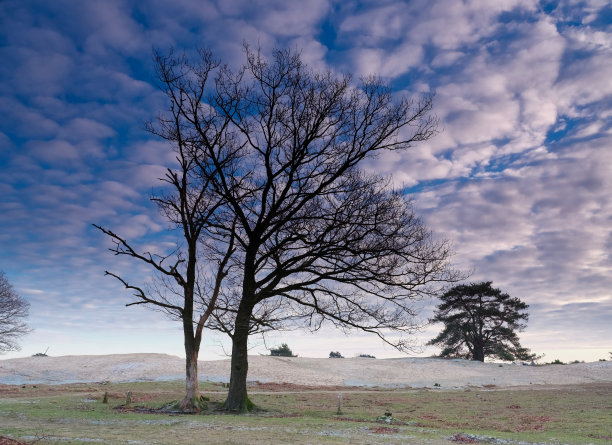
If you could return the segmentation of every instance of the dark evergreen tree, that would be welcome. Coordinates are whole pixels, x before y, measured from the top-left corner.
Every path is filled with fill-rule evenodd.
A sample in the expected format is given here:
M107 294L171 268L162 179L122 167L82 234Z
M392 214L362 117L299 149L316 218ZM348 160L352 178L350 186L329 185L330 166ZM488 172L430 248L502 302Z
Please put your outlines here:
M294 355L292 351L286 343L283 343L282 345L276 348L274 348L270 350L271 354L269 355L274 356L293 357L297 357L297 355Z
M532 360L537 357L528 349L521 346L517 334L525 328L529 316L525 311L529 306L518 298L512 297L498 289L492 287L492 282L482 282L455 286L441 297L442 303L438 306L434 317L429 321L444 323L444 328L438 336L428 342L428 345L437 345L442 347L441 357L467 358L472 360L483 361L488 356L510 361L517 360Z

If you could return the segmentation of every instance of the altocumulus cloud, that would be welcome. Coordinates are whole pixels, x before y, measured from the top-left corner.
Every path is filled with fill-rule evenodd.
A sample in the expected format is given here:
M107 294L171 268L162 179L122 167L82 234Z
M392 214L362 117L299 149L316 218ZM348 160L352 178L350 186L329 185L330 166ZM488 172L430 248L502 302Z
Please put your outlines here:
M174 159L166 146L146 133L143 123L167 105L155 86L150 49L175 47L191 55L199 44L209 47L233 67L241 63L244 40L268 53L276 46L300 48L304 58L313 68L384 77L398 93L436 93L435 111L440 120L441 134L405 154L390 153L371 162L366 168L392 176L395 185L413 195L416 207L434 231L453 240L458 265L473 272L472 280L489 280L531 305L531 322L523 343L539 352L584 348L609 349L612 276L612 24L612 8L604 1L378 1L151 1L107 0L102 2L7 0L0 3L0 113L0 167L2 171L0 211L1 269L32 304L31 325L38 330L24 340L24 353L33 353L50 341L56 353L85 353L93 343L99 352L126 351L153 351L181 353L179 332L156 313L122 307L130 298L115 282L102 276L104 268L123 270L136 279L147 280L147 270L126 261L115 262L104 250L108 243L89 226L93 222L103 224L139 242L143 248L165 248L172 239L147 197L160 185L158 179ZM328 354L292 336L302 356ZM377 340L359 337L353 348L379 348Z

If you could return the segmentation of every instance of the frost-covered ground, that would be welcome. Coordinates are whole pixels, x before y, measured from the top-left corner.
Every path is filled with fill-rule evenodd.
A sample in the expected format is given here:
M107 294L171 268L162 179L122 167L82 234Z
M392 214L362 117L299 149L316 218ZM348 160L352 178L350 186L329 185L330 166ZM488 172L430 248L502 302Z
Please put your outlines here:
M599 382L612 382L612 361L561 365L533 366L476 362L461 360L446 360L431 358L412 358L378 359L356 358L334 359L322 358L251 356L249 360L249 381L291 383L303 385L330 385L404 387L432 387L453 388L457 387L494 385L498 387L530 385L557 385ZM178 357L161 354L125 354L121 355L87 356L34 357L0 360L0 384L54 384L78 382L164 380L184 379L184 360ZM229 381L229 360L199 362L200 379L221 382Z

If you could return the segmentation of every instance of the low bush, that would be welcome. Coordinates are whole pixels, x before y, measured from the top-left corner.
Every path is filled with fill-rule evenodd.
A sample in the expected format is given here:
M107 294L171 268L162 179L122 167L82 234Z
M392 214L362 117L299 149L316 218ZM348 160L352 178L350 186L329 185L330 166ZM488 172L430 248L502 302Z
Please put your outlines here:
M285 342L283 344L277 347L270 350L270 355L273 356L293 357L297 357L297 355L294 355L292 351Z

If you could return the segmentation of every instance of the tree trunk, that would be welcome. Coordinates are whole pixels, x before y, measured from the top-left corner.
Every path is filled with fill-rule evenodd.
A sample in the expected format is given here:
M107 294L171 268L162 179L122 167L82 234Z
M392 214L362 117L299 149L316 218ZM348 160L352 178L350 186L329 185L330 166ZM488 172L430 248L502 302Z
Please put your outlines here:
M241 413L251 411L254 406L248 397L247 392L248 356L248 348L249 324L252 311L252 307L250 307L241 303L236 318L236 323L233 337L230 383L228 395L224 408L229 411Z
M254 404L249 400L247 392L248 358L248 344L249 330L252 313L255 304L254 300L255 288L255 254L257 250L254 246L245 252L244 270L242 292L241 300L236 314L234 330L232 338L232 351L230 383L227 399L224 408L229 411L243 413L253 410Z
M198 374L198 350L196 349L189 351L186 344L186 393L184 398L179 404L179 409L185 412L199 412L206 407L199 391Z
M198 354L194 352L191 356L186 356L186 394L183 400L180 402L179 407L184 411L199 411L200 395L199 391L197 363Z
M474 347L473 356L472 360L475 361L479 361L484 362L484 357L485 359L484 352L484 346L479 344L475 344Z

